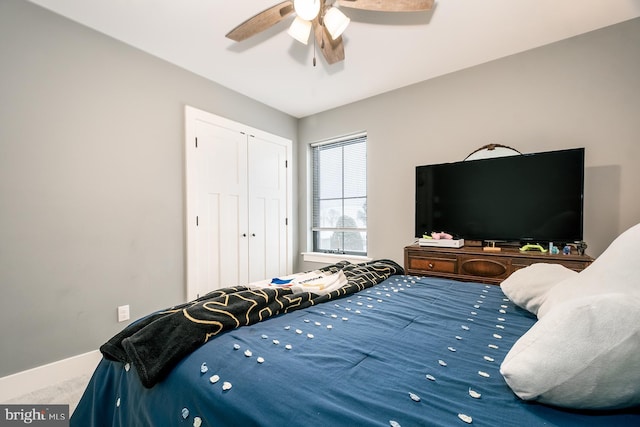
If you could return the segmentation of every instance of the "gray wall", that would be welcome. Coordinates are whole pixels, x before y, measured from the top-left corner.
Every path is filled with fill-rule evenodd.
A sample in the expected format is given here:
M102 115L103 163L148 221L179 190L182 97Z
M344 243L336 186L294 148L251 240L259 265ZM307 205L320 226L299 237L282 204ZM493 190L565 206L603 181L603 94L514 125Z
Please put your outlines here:
M95 349L125 325L116 322L116 306L130 303L132 319L185 299L184 166L184 104L190 105L296 141L296 119L24 1L2 0L0 4L0 343L0 377Z
M364 129L368 131L368 205L369 255L375 258L390 258L403 263L403 246L414 242L414 173L417 165L461 160L477 148L489 143L499 143L511 146L525 153L586 146L585 197L585 238L592 256L598 256L619 233L640 221L640 200L638 196L640 147L640 18L624 23L424 82L300 120L298 134L301 145L299 152L299 188L306 190L306 162L304 144ZM307 246L308 215L305 190L300 193L300 247ZM300 264L303 269L314 268L314 263Z

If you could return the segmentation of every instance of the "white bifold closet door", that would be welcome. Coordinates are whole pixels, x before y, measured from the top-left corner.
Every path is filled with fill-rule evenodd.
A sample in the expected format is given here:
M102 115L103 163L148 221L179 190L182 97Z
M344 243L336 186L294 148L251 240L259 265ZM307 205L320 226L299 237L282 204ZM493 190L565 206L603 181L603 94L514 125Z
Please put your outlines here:
M248 141L248 179L249 231L248 235L249 245L249 282L285 275L287 269L286 254L288 220L287 213L287 195L286 176L288 168L287 153L286 147L278 143L256 137L250 137Z
M188 107L187 114L187 299L193 299L212 290L290 274L290 238L289 234L290 184L289 158L291 154L291 141Z

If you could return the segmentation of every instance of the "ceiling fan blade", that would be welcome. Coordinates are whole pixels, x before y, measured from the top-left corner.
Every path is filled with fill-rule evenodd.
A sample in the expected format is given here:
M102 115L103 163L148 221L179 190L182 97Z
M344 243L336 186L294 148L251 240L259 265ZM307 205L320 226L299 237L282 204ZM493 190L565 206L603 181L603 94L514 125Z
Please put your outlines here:
M338 0L339 6L350 8L374 11L393 12L407 12L424 11L432 9L435 0Z
M336 63L345 59L343 40L341 36L334 40L333 41L328 31L324 26L319 24L317 17L313 22L314 33L317 45L321 50L326 61L329 65Z
M245 21L230 31L226 36L228 38L235 41L242 41L271 27L294 12L293 1L288 0L273 6L261 12Z

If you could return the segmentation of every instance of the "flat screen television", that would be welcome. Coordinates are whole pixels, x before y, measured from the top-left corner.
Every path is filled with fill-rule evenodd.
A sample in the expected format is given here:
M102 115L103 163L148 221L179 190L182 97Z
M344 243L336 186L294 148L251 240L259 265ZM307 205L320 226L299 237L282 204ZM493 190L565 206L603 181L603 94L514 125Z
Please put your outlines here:
M549 242L566 243L583 240L584 148L579 148L442 164L416 166L415 221L415 236L444 231L462 239L474 240L545 244Z

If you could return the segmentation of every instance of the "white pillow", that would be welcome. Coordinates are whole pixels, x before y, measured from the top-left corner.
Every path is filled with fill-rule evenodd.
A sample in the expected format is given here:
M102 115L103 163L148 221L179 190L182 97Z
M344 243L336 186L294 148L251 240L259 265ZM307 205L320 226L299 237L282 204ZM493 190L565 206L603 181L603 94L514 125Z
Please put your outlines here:
M500 286L503 292L512 302L534 314L537 314L539 307L545 300L548 291L558 283L568 278L578 274L578 273L559 264L537 263L516 271L503 281Z
M581 409L616 409L640 405L640 299L623 293L610 293L575 299L566 303L540 320L516 342L503 361L500 371L515 394L525 400L534 400L547 404L563 407Z
M602 254L590 265L580 273L563 281L555 286L546 294L545 299L539 308L537 314L540 319L548 314L553 308L571 299L592 295L615 292L640 294L640 234L640 223L618 236Z

